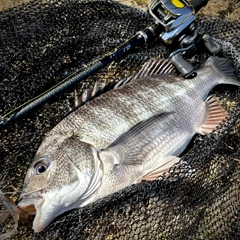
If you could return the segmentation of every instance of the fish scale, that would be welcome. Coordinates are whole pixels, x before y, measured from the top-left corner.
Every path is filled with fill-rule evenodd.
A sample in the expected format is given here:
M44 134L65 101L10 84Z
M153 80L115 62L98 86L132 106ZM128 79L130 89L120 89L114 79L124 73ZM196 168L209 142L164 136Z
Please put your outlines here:
M126 161L120 158L114 161L119 162L118 171L111 171L111 178L104 176L102 180L102 186L96 191L96 195L102 195L102 192L109 194L110 186L114 186L115 190L122 189L126 184L126 180L128 185L132 183L136 183L136 179L138 179L142 176L146 174L152 169L157 168L163 159L170 154L178 155L185 147L192 134L190 131L188 136L186 133L187 129L182 127L178 117L174 116L172 119L166 118L165 121L161 118L158 122L150 126L150 129L145 129L148 134L144 139L144 137L140 138L137 135L137 145L131 146L131 140L127 139L125 143L121 142L121 147L124 148L125 158L129 157L129 155L134 154L131 157L132 166L130 167L123 163ZM111 159L108 154L104 156L101 152L99 158L103 161L104 165L107 165ZM116 153L119 149L119 144L108 150L113 156L117 155ZM134 173L134 168L137 168L133 161L137 162L138 167L138 171ZM124 181L119 181L119 177L123 177L121 176L125 176ZM176 144L181 146L177 149L175 149ZM119 174L119 172L124 172L124 175ZM127 158L127 163L129 160Z
M233 69L226 59L214 58L209 58L201 70L197 70L197 78L185 80L175 75L164 74L156 75L152 71L150 76L144 74L148 65L144 66L141 74L142 78L137 78L133 81L103 94L86 103L60 122L47 136L42 143L26 175L23 192L20 197L19 208L27 212L35 206L36 214L33 224L33 229L37 232L42 231L57 216L68 210L86 205L135 183L144 180L153 181L179 161L179 156L196 133L207 134L227 116L227 112L220 106L216 98L206 98L213 87L219 84L231 84L240 86L239 82L235 78ZM156 61L155 65L162 62ZM62 169L59 175L58 169Z
M77 133L81 132L80 139L93 145L99 149L107 147L111 142L137 123L146 119L162 111L171 110L171 101L175 101L173 106L177 106L182 104L182 97L183 95L189 99L192 98L187 95L185 86L190 87L183 82L175 84L175 88L171 88L169 89L161 84L161 81L159 87L157 79L150 79L146 82L139 81L132 85L127 86L122 89L118 89L114 92L110 92L93 100L94 103L86 105L80 108L56 127L53 131L67 131L72 130ZM193 93L189 93L190 96L197 95L198 89L191 92ZM71 122L72 124L65 125L65 122ZM86 120L86 115L90 117ZM127 104L131 101L131 105Z

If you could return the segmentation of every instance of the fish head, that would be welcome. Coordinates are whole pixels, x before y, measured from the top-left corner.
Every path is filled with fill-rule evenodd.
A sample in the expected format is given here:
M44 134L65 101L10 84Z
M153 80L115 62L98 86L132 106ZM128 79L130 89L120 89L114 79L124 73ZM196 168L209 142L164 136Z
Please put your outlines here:
M33 162L27 172L25 179L23 188L18 207L29 214L36 214L33 224L33 228L35 232L40 232L50 224L55 217L69 210L87 204L84 204L95 190L100 186L102 173L100 164L98 158L94 158L93 148L89 144L82 142L76 137L63 134L55 134L47 137L42 143L36 154Z

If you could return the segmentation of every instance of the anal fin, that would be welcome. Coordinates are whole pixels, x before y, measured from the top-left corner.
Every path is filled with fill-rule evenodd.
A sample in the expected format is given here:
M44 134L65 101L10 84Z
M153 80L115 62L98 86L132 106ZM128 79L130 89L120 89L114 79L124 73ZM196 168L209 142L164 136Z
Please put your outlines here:
M215 127L221 123L223 119L224 119L228 116L228 112L221 106L218 100L215 96L210 96L207 100L208 112L208 116L207 120L198 132L198 133L203 135L208 134L210 134Z
M150 181L158 180L160 175L164 174L163 173L168 171L170 167L171 167L176 163L180 161L180 158L176 156L168 156L162 160L163 164L162 164L157 168L155 170L151 171L145 175L140 179L137 181L140 182L143 180Z

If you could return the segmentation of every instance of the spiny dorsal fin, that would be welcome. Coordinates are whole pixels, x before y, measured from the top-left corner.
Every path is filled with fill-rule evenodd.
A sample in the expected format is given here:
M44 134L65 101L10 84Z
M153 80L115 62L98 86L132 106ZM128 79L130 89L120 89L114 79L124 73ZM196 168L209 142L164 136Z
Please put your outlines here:
M78 97L76 93L74 94L76 94L75 101L75 107L77 107L81 105L85 102L86 102L100 91L100 89L97 84L98 83L95 83L93 88L85 89L85 90L82 95Z
M130 78L124 78L117 82L118 81L114 81L106 83L106 82L100 87L98 87L97 82L95 83L93 88L91 88L85 89L85 90L82 95L79 96L78 97L76 93L75 104L75 108L79 107L87 102L92 99L100 95L113 89L119 88L119 87L131 82L132 78L133 77L128 77Z
M176 69L168 59L154 59L145 63L141 70L137 73L135 77L124 78L117 82L117 81L110 82L106 83L104 83L102 87L98 87L97 83L96 82L93 88L86 89L81 96L76 98L75 101L75 108L79 107L80 106L88 101L93 98L99 96L104 93L110 90L118 88L121 86L134 82L137 80L150 77L154 77L166 74L172 74L176 72Z
M176 72L176 69L172 63L167 59L154 59L145 63L143 67L142 68L133 79L132 81L149 77L152 77L167 74L172 74Z

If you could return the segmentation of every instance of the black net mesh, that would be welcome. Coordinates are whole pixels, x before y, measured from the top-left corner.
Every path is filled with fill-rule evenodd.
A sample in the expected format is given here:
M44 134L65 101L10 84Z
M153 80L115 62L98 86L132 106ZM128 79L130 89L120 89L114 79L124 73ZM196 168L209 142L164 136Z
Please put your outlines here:
M158 181L140 183L81 209L74 210L59 217L43 232L37 234L32 231L32 219L27 223L19 223L18 231L10 238L15 239L185 239L240 239L240 166L239 133L240 95L237 87L223 86L214 88L214 92L231 114L229 118L209 136L196 135L183 155L179 165L172 168L168 174ZM49 88L91 60L111 50L150 24L153 20L143 11L111 1L69 0L60 0L40 1L39 0L0 12L0 116L4 114ZM0 160L1 166L0 189L16 201L22 188L25 174L41 142L42 137L68 113L74 100L74 91L72 90L41 106L15 123L1 130L0 135ZM96 80L100 82L109 79L121 79L132 75L149 59L155 57L168 57L168 51L158 40L147 46L135 49L77 86L79 92L93 84ZM220 19L211 19L205 16L198 17L199 25L213 36L232 43L236 49L240 51L240 22L227 22ZM228 53L239 73L239 57L230 49ZM1 225L0 233L12 228L11 220ZM195 61L203 62L207 55L201 52Z

